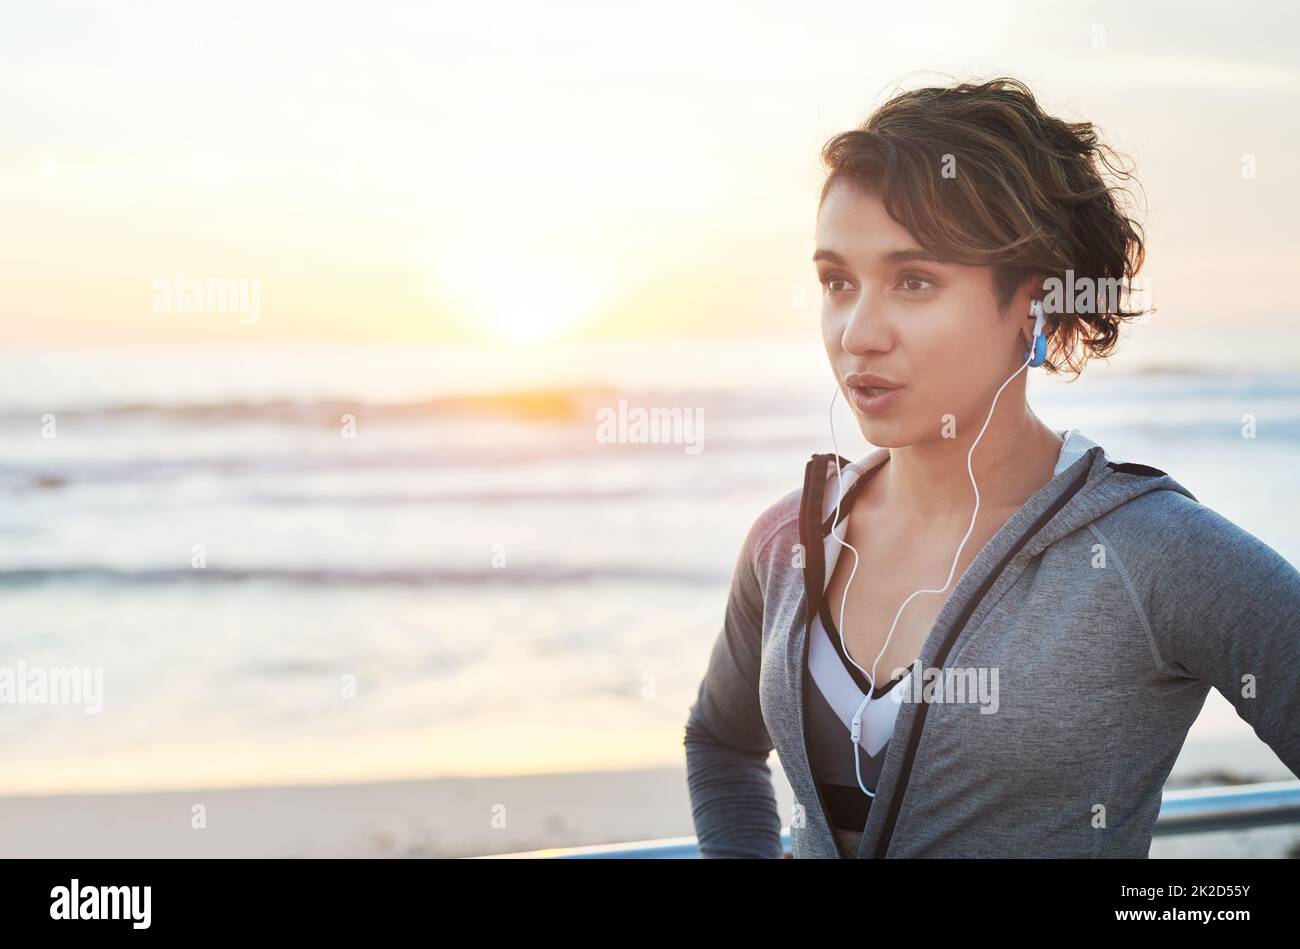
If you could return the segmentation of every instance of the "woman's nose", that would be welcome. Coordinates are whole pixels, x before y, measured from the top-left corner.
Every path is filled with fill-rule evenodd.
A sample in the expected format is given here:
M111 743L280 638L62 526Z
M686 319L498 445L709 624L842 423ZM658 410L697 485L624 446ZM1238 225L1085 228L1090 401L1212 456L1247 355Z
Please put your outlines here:
M890 330L878 304L868 293L864 292L858 295L849 314L843 330L841 344L846 352L858 354L870 351L886 351L890 346Z

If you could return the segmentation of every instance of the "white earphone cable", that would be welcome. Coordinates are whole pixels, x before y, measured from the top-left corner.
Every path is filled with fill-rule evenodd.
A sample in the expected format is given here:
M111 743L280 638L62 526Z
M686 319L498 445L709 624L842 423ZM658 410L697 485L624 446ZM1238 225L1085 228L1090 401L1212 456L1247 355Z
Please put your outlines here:
M853 659L847 648L844 620L849 588L856 573L860 560L857 550L836 533L840 520L841 503L844 495L838 448L834 433L833 412L840 388L837 384L830 406L830 423L832 444L835 455L838 495L836 500L835 519L832 523L831 536L842 546L853 552L854 564L846 583L840 606L838 631L843 654L868 679L868 691L853 717L850 735L854 749L855 773L859 787L869 797L875 797L874 793L866 788L861 777L859 752L863 710L873 699L876 669L891 640L902 612L913 598L922 593L943 593L952 581L962 550L973 532L979 509L980 497L971 462L974 451L986 431L1001 393L1010 382L1034 360L1034 348L1031 343L1029 356L1023 364L1002 383L994 397L989 413L979 434L972 444L967 457L968 474L975 492L975 508L967 531L958 547L947 580L942 588L916 590L903 601L869 673ZM1042 319L1040 314L1035 327L1035 343L1041 331ZM847 517L844 528L847 534Z

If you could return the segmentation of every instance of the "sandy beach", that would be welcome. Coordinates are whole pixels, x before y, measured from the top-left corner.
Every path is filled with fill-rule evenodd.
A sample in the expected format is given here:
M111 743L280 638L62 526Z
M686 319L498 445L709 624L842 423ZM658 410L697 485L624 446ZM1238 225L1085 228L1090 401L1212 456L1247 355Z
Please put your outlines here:
M678 767L503 777L468 777L374 783L197 790L193 791L0 797L0 857L324 857L328 858L463 857L547 848L623 842L694 834L684 772ZM1245 749L1239 738L1201 740L1187 745L1166 787L1280 780L1293 777L1262 743ZM1154 839L1151 857L1235 856L1280 857L1300 846L1300 826ZM793 796L773 756L774 784L781 813L789 814ZM191 827L196 805L205 808L206 828ZM1220 765L1230 754L1240 770L1224 775Z

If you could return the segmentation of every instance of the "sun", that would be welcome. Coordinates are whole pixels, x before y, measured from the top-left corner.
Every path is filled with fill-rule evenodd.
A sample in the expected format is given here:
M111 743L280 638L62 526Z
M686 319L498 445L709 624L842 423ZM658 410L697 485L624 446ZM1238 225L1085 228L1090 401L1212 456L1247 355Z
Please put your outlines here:
M562 242L553 240L549 247L540 238L528 253L499 241L467 240L455 248L436 254L426 273L428 292L439 308L476 335L488 340L536 344L569 335L592 321L609 300L608 291L615 287L614 268L594 267L589 254L578 253Z
M545 301L537 301L530 304L522 304L513 309L505 309L485 315L485 321L494 333L516 342L539 342L556 337L577 323L576 315L561 304L555 304Z
M578 289L578 276L559 272L520 272L515 270L507 276L498 271L481 272L473 283L471 298L475 320L492 335L518 342L538 342L551 339L573 329L582 322L590 312L590 302Z

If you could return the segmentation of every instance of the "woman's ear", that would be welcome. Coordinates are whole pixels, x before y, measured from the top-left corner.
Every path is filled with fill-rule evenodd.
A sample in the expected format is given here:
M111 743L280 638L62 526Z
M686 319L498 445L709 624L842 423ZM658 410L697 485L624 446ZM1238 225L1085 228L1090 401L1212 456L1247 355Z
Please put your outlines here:
M1034 301L1044 301L1046 294L1044 286L1046 278L1045 274L1033 274L1023 282L1013 301L1021 329L1021 334L1026 353L1032 348L1035 320L1032 305ZM1049 329L1045 323L1043 331L1045 336Z
M1026 352L1032 348L1034 322L1032 302L1034 298L1031 297L1021 313L1021 337Z

